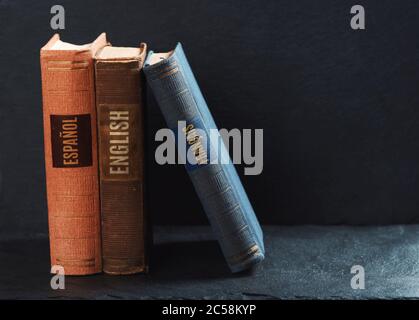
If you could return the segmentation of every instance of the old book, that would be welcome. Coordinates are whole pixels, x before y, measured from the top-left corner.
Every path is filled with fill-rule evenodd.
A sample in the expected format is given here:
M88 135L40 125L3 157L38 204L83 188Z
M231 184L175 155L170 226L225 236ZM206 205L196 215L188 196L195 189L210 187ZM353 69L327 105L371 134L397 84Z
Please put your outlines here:
M166 53L155 53L150 51L145 63L144 70L147 80L151 87L169 128L174 129L183 141L182 145L188 146L187 152L191 151L195 161L187 161L185 166L210 222L231 270L235 272L250 268L264 259L264 248L262 231L255 214L233 165L229 159L229 154L221 138L211 114L194 77L183 50L179 43L174 50ZM178 150L180 144L178 140Z
M50 243L51 264L63 266L66 275L84 275L102 272L101 254L99 188L97 154L97 144L93 54L107 44L105 34L101 34L92 44L76 45L61 41L58 35L54 35L51 39L40 51L42 83L44 135L46 178Z
M130 274L148 271L147 252L147 225L144 202L144 83L141 71L146 53L146 45L142 44L137 48L117 47L107 46L97 52L95 59L96 87L96 102L98 118L100 185L102 229L103 271L110 274Z

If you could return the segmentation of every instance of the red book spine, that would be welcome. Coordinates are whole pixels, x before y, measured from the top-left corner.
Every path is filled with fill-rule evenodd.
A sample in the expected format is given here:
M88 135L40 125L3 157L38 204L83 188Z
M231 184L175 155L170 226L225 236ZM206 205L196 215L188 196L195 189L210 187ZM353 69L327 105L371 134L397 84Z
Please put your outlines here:
M45 157L51 264L63 266L66 275L82 275L102 272L101 256L100 211L98 173L96 120L94 79L94 66L92 57L95 49L106 44L106 38L103 33L89 49L77 50L52 50L51 46L60 39L56 34L41 51L41 64Z

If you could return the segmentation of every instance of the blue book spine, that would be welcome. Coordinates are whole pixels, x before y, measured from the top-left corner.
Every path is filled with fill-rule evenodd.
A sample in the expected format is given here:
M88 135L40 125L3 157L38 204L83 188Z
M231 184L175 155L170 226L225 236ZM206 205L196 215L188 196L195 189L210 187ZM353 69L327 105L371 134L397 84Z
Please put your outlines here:
M177 133L183 134L187 151L196 156L195 162L186 160L185 166L188 173L220 245L227 262L232 272L238 272L252 267L264 259L265 254L262 231L256 216L229 156L228 152L221 138L216 125L196 81L180 43L166 57L150 51L145 62L144 72L169 128L173 129ZM190 150L191 146L190 141L195 142L197 136L204 141L200 149ZM202 132L206 134L200 136L195 132Z

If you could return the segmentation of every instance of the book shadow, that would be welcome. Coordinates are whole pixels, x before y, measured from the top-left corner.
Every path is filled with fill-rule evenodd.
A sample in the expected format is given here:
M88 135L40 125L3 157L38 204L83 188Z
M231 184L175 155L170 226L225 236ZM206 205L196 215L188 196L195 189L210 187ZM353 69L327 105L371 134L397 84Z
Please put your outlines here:
M151 275L166 279L180 280L187 279L210 279L231 277L231 273L219 246L217 241L213 240L206 240L204 241L195 241L173 242L163 243L154 245L150 263L150 270Z

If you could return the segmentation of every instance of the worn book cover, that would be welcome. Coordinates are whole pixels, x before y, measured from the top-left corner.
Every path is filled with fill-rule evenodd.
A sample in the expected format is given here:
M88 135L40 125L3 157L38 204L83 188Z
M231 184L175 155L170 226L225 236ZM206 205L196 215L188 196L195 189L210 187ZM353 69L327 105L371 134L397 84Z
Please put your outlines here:
M181 138L195 157L195 162L186 162L185 166L220 244L231 270L237 272L250 268L264 259L264 248L262 231L255 214L231 160L225 161L230 156L220 136L213 118L199 88L180 43L174 50L166 53L155 53L150 51L146 60L144 71L169 128L176 130L179 139ZM210 130L215 132L214 136L210 135ZM221 140L220 151L218 144ZM214 159L209 158L210 153Z
M51 39L40 51L42 83L44 135L46 178L51 264L62 266L66 275L82 275L102 272L101 254L99 190L98 175L94 71L93 55L107 43L105 34L101 34L92 44L76 45L61 41L59 35L54 35Z
M96 87L96 101L98 117L99 152L100 184L102 229L103 271L110 274L130 274L148 271L147 252L147 223L144 198L145 181L144 176L144 83L141 71L146 53L146 44L142 43L138 48L118 47L107 46L97 52L95 59Z

